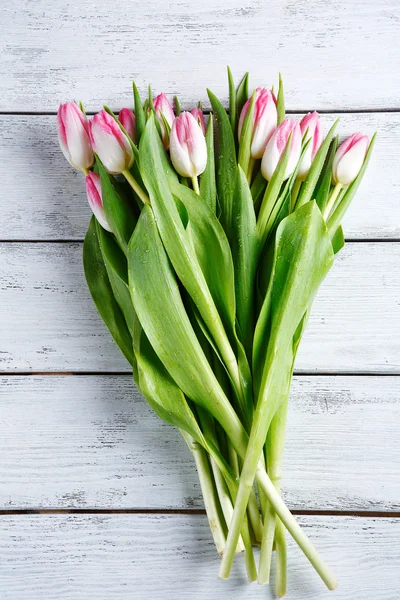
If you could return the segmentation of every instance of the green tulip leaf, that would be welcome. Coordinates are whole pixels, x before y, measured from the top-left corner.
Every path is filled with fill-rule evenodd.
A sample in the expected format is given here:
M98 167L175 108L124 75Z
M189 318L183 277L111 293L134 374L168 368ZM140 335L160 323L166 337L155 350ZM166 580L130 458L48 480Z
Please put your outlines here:
M237 166L235 141L228 115L218 98L208 89L208 93L214 114L215 124L215 136L216 176L218 200L221 212L220 219L222 225L229 240L231 240L235 217L233 209L235 189L236 187L236 172Z
M215 168L214 145L214 130L212 113L210 114L206 132L207 158L207 162L206 169L200 177L200 194L202 198L215 215L216 212L216 197L217 193L216 189Z
M135 360L131 335L123 314L119 305L115 298L103 258L97 235L97 229L95 217L93 216L90 222L89 228L85 238L83 249L83 259L85 276L91 295L99 313L115 341L120 349L132 366L135 366Z
M251 361L252 343L254 328L254 314L255 310L254 299L254 284L258 261L259 249L260 244L256 228L256 220L253 201L245 174L239 165L237 172L237 192L234 197L234 210L236 214L236 225L232 242L232 252L234 267L234 275L236 299L236 313L241 339L246 350L247 355Z
M332 126L316 154L302 187L295 206L300 207L311 200L315 199L315 188L324 166L325 160L329 151L339 119L337 119Z
M314 191L314 198L322 213L323 213L327 204L331 190L332 174L332 168L334 156L335 156L338 144L338 136L335 136L330 145L328 153L325 162Z
M277 121L279 126L284 120L285 118L285 108L284 89L283 82L280 72L279 74L279 84L277 100L277 112L278 119Z
M237 120L239 119L242 109L244 105L247 101L249 97L249 73L247 72L242 79L237 89L236 96L236 110ZM236 134L236 130L234 133Z
M101 181L102 198L103 206L106 218L122 250L126 253L128 243L136 224L136 220L132 206L127 201L124 195L118 192L113 178L107 172L97 156L96 163Z
M152 347L172 378L188 398L211 412L230 436L239 436L238 442L244 443L246 436L229 401L220 386L193 330L182 299L177 280L160 237L155 217L150 206L146 205L143 209L128 249L129 286L134 307L144 331Z
M355 180L350 184L338 205L329 219L328 224L329 232L333 235L340 224L362 180L366 171L376 139L376 132L372 138L363 164Z

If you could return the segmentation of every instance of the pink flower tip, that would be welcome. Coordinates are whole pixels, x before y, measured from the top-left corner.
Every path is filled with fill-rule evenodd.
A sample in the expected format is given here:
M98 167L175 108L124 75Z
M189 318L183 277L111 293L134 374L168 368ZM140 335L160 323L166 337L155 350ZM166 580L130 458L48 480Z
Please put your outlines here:
M85 179L87 196L89 205L93 213L100 224L106 230L111 232L111 229L107 221L104 211L103 207L101 185L100 176L93 172L89 172Z
M72 166L85 172L93 166L94 160L94 156L90 140L89 131L89 125L86 116L75 102L69 102L60 105L57 115L57 124L59 144L65 157Z

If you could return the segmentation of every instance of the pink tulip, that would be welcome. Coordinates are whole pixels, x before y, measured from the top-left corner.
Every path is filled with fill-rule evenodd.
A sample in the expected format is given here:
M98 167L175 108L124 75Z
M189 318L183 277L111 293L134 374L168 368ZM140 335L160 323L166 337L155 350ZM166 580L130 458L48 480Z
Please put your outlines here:
M72 166L85 172L94 164L94 155L90 141L88 120L76 103L71 102L69 103L61 104L58 110L57 116L58 136L60 147L65 157Z
M166 130L163 119L161 115L163 115L167 123L171 128L175 117L175 115L171 104L165 94L161 93L155 98L153 103L156 114L157 119L160 125L162 135L162 139L165 149L169 149L169 136Z
M202 130L204 135L206 134L206 128L204 116L203 111L199 108L194 108L190 111L193 116L194 116Z
M182 112L179 117L175 118L172 125L170 140L170 154L173 165L177 172L182 176L191 178L196 177L204 172L207 162L207 149L204 135L195 117L190 112Z
M286 148L290 134L292 134L289 158L288 164L284 176L284 180L288 178L293 172L301 155L302 136L299 123L287 118L280 124L271 137L267 145L262 159L261 168L262 173L265 179L270 180L278 164L280 159Z
M86 189L89 205L93 213L100 224L106 230L111 232L111 229L107 221L103 208L101 186L100 180L100 176L93 172L89 172L89 173L86 177Z
M124 108L120 110L118 118L119 121L133 142L135 143L136 137L136 121L135 116L131 110L127 108Z
M345 140L339 147L334 158L333 165L333 174L334 182L346 186L352 183L357 176L363 164L369 145L369 138L365 135L361 133L355 133Z
M276 100L272 91L265 88L260 87L256 89L256 95L253 120L253 131L251 147L251 157L255 159L262 158L263 154L268 142L277 126L277 117ZM250 106L251 98L244 104L240 116L238 130L239 140L241 134L243 123Z
M300 126L302 137L307 133L306 141L311 140L308 146L299 169L298 176L299 178L304 180L311 166L313 160L323 141L323 133L320 118L318 113L315 111L304 116L300 122Z
M96 152L106 169L113 174L120 174L125 170L130 168L133 162L133 153L131 145L128 138L122 131L118 124L112 116L104 110L102 110L94 116L90 122L90 137L94 151Z

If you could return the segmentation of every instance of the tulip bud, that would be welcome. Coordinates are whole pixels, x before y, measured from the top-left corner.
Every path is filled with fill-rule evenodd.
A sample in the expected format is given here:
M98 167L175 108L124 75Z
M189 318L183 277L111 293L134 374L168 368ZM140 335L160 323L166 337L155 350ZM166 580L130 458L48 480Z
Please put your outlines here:
M207 149L204 135L195 118L190 112L183 112L173 121L170 138L170 154L173 165L177 172L182 176L191 178L196 177L204 172L207 162Z
M193 116L194 116L202 130L204 135L206 134L206 129L204 116L203 111L199 108L194 108L190 111Z
M94 116L90 122L90 137L94 151L96 152L106 169L113 174L120 174L125 170L130 168L133 162L133 153L131 145L128 139L112 116L104 110L102 110Z
M97 220L104 229L111 232L111 229L106 219L103 207L100 177L99 175L93 172L89 172L89 173L86 177L86 189L89 205L91 209Z
M59 143L62 151L65 157L72 166L85 172L94 165L94 157L89 135L89 125L86 117L76 103L71 102L69 103L61 104L58 110L57 116L58 134Z
M315 111L304 116L300 122L300 126L302 137L308 132L304 141L311 140L307 148L298 172L298 178L304 180L307 175L315 156L321 145L323 140L323 131L318 113Z
M126 132L134 143L136 139L136 120L135 116L131 110L127 108L124 108L120 110L118 118L119 121L124 128Z
M164 121L161 115L163 115L167 123L171 128L175 117L175 115L171 104L165 94L161 93L155 98L153 103L156 114L157 119L160 125L162 137L163 144L166 150L169 148L169 135L165 127Z
M267 145L262 159L261 168L262 173L265 179L270 180L278 164L280 159L286 148L290 134L292 134L289 158L283 180L287 179L293 172L300 157L301 153L302 137L299 123L287 118L277 128L272 135Z
M365 135L361 133L355 133L345 140L339 147L333 161L333 178L335 183L339 183L343 186L347 186L352 183L357 176L363 164L369 145L369 138Z
M253 159L257 159L262 158L263 154L268 142L277 126L277 117L276 100L272 91L260 87L256 89L256 95L254 108L253 125L253 132L250 152ZM238 130L239 140L245 117L250 107L251 97L244 105L241 112L239 120Z

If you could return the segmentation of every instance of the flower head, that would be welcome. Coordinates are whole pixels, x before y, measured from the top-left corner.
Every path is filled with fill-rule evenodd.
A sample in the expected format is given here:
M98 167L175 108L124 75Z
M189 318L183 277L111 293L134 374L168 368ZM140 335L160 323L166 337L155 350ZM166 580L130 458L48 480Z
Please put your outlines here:
M93 148L108 171L113 174L118 174L129 168L133 162L133 153L131 145L127 137L123 132L113 117L104 110L102 110L92 118L90 122L90 137Z
M291 140L289 159L284 176L284 180L288 178L293 172L300 157L301 151L302 137L299 123L287 118L277 128L272 135L267 145L262 159L261 170L264 177L269 181L272 177L283 153L285 151L290 135L292 135Z
M334 158L333 165L333 178L335 183L339 183L344 186L351 184L357 176L363 164L369 145L369 139L365 134L359 133L354 133L341 144L338 149Z
M136 121L135 116L131 110L127 108L124 108L120 110L118 118L119 121L131 139L135 143L136 141Z
M315 111L304 116L300 122L300 126L302 137L307 133L305 141L311 140L307 148L298 172L298 177L304 180L311 166L312 162L322 143L323 139L323 133L320 118L318 113Z
M106 230L111 232L111 229L107 221L104 211L103 207L101 185L100 180L100 176L94 172L90 172L86 177L86 189L88 201L90 207L93 213L100 224Z
M165 94L161 93L155 98L153 103L156 114L157 119L160 125L162 137L163 144L166 150L169 148L169 136L164 123L164 118L171 128L175 117L175 115L172 106Z
M190 111L193 116L194 116L202 130L204 135L206 134L206 129L204 115L202 110L201 109L197 107L198 108L194 108Z
M265 149L268 142L277 126L277 115L276 100L272 91L265 88L260 87L256 89L256 95L254 108L253 125L253 131L251 147L251 157L257 159L262 158ZM240 137L244 121L250 106L251 98L244 104L239 118L238 133L240 139Z
M190 112L182 112L173 122L171 131L170 142L170 155L174 167L179 174L185 177L196 177L204 172L207 162L207 149L204 135L195 117Z
M87 171L94 164L94 156L89 135L89 126L87 118L75 102L60 104L57 115L58 137L61 149L65 157L72 166L83 171Z

